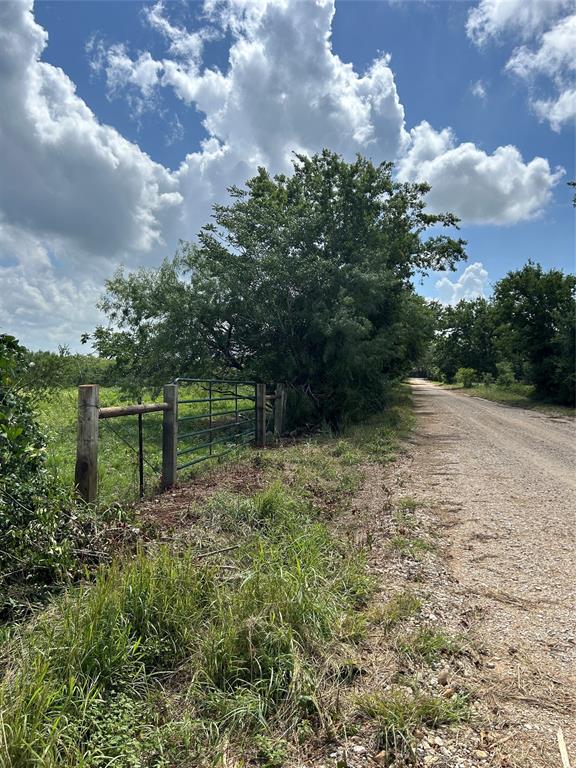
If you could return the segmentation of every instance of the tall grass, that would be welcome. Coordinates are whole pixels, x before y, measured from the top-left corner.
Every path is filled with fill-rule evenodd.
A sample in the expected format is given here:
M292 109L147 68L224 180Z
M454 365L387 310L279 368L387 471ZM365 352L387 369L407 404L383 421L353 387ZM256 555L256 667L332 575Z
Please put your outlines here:
M194 550L161 548L150 555L140 551L133 560L102 569L93 584L76 587L6 641L3 649L5 674L0 690L0 766L13 767L199 765L208 764L229 744L241 754L249 754L248 738L269 733L280 721L285 734L296 728L301 720L318 716L318 692L326 682L325 660L346 642L346 620L362 603L371 588L362 561L333 540L307 503L290 497L278 483L261 494L220 510L222 527L242 524L250 531L232 559L211 561L198 560Z

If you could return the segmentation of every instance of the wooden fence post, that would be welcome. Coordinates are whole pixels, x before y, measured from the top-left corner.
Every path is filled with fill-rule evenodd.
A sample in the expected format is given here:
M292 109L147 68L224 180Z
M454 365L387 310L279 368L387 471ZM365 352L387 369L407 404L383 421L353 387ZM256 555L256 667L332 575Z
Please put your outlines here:
M266 444L266 384L256 384L256 407L255 411L256 421L256 447L263 448Z
M177 445L178 423L178 384L168 384L164 386L163 392L164 402L168 404L169 408L163 412L162 455L162 474L161 485L163 490L170 488L176 483L177 471Z
M281 437L283 431L283 427L286 405L286 398L287 394L286 389L286 384L278 383L275 388L274 411L274 436L277 438Z
M92 504L97 501L98 483L98 429L99 389L98 385L80 385L78 391L77 449L75 471L75 484L81 498L88 503Z

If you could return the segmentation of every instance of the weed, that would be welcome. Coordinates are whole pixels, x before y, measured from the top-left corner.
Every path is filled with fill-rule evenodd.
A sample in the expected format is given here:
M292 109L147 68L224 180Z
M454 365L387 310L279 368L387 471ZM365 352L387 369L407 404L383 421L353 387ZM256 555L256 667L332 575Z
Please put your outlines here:
M393 596L388 602L383 605L379 606L370 613L369 618L372 622L382 625L385 629L389 630L404 620L417 614L422 606L421 601L412 592L406 591Z
M422 555L433 550L433 545L428 541L420 537L409 537L399 534L393 537L390 541L390 547L398 552L403 556L417 558Z
M410 496L407 496L402 498L397 501L397 506L400 511L404 512L413 513L420 505L419 501L414 498Z
M399 640L397 644L398 650L407 657L415 661L422 661L428 664L435 663L443 657L454 657L460 655L465 651L466 645L464 639L458 636L449 635L445 632L428 627L422 627L410 635Z
M127 768L141 764L142 754L166 754L178 764L178 742L184 739L199 760L214 756L224 741L252 738L277 720L288 733L317 712L316 694L327 668L323 659L338 653L338 636L347 619L365 601L371 587L362 561L331 538L325 527L312 518L309 505L277 485L231 509L227 520L239 519L250 530L234 557L240 578L223 578L218 567L197 561L193 550L175 552L165 547L150 555L140 552L131 563L116 563L98 573L94 585L75 588L8 639L4 656L11 659L0 692L3 740L0 744L0 765L53 768L57 765L101 766L113 763ZM178 713L171 724L161 725L155 695L160 677L182 688ZM277 766L280 752L270 749L265 765Z
M358 701L360 711L377 721L379 748L385 752L388 764L399 758L415 756L416 730L423 726L435 728L465 721L469 716L468 706L465 696L456 696L449 699L441 696L418 694L412 695L405 691L393 690L388 695L366 695Z

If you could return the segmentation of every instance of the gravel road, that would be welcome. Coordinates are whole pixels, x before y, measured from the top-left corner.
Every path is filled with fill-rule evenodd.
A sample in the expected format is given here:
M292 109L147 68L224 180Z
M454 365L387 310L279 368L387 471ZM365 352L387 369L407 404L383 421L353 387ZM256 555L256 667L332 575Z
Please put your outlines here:
M574 692L576 688L576 436L574 421L501 405L440 388L420 379L411 380L418 418L411 477L417 493L436 505L447 539L450 568L458 590L469 598L470 611L476 615L479 633L494 663L486 694L493 696L495 716L507 719L519 735L509 749L534 754L534 768L560 764L556 733L561 726L572 757L576 759Z

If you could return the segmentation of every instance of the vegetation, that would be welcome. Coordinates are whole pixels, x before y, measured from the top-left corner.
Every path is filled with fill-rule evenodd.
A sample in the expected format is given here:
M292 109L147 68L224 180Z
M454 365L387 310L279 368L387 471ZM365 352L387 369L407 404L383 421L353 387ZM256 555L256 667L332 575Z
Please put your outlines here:
M27 389L34 391L57 391L63 388L72 387L88 383L110 386L115 385L115 367L112 361L92 355L71 354L67 347L60 346L58 353L46 351L25 351L24 356L25 365L22 374L23 383Z
M361 605L369 587L361 561L332 539L305 502L291 497L277 484L263 493L222 511L222 525L248 524L251 532L242 539L236 557L227 561L240 578L230 578L219 562L204 565L189 548L175 554L164 547L152 555L138 554L135 560L102 569L93 585L75 588L9 641L10 669L0 694L3 712L4 760L20 766L98 765L189 765L208 764L231 739L250 752L248 738L266 733L273 722L281 722L284 730L295 730L300 721L317 716L319 686L325 684L321 659L346 638L345 617Z
M200 528L169 546L141 548L101 567L93 579L71 588L30 622L12 630L3 646L4 678L0 691L3 728L0 743L0 765L37 766L175 766L210 765L225 753L268 766L281 765L286 751L318 729L337 727L337 692L355 644L364 637L366 623L362 611L372 588L361 553L331 536L325 523L359 486L358 464L373 456L374 445L382 461L389 461L409 420L409 400L405 390L388 399L389 407L367 424L335 437L325 434L277 451L268 451L245 468L248 477L259 466L267 487L251 497L239 492L217 493L199 509ZM396 599L388 617L396 622L418 610L418 600L406 594ZM236 547L207 558L195 542L202 540L210 549Z
M441 376L447 382L458 381L468 388L480 380L487 388L495 381L501 389L511 388L517 383L531 385L535 398L574 406L576 398L576 277L553 269L545 273L539 265L529 262L520 270L511 273L495 284L493 298L459 302L456 306L438 309L438 331L434 343L429 374L433 377Z
M403 690L394 689L386 695L366 695L359 700L359 710L376 721L378 728L379 747L386 755L388 765L396 759L415 756L416 732L423 726L436 728L442 725L456 724L469 719L469 711L466 697L457 695L449 699L440 695L410 694Z
M36 419L34 403L29 393L23 388L22 375L25 370L25 351L12 336L0 335L0 490L0 616L7 618L24 602L40 600L51 584L68 578L77 561L76 551L89 541L93 532L89 513L77 506L72 494L72 487L61 483L47 471L46 439Z
M296 425L326 423L332 426L379 409L385 384L406 375L423 353L433 332L433 313L413 289L410 279L419 271L450 268L464 256L463 241L439 234L423 239L429 227L454 226L458 220L450 214L434 215L424 212L427 184L401 184L394 181L390 162L376 166L361 157L351 164L326 149L320 156L295 158L293 175L272 177L263 168L243 189L231 188L232 205L214 207L214 222L202 228L198 245L184 243L174 260L165 262L159 270L143 270L127 275L120 271L109 283L101 307L114 325L96 329L94 343L101 356L115 359L119 374L131 379L152 379L157 385L184 371L234 371L244 377L289 383L292 397L289 412Z

